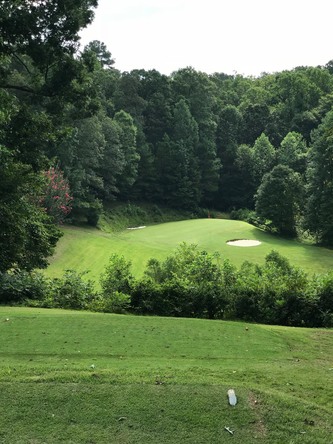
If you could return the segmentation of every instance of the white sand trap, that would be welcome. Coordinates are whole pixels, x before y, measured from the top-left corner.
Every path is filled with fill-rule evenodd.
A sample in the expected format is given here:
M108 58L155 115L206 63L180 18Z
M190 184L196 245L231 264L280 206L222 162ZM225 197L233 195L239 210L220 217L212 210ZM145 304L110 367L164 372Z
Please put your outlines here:
M129 230L134 230L146 228L146 226L139 226L137 227L132 227L126 228Z
M261 242L257 240L240 239L237 239L233 240L227 241L227 244L232 246L245 247L250 247L257 246L261 244Z

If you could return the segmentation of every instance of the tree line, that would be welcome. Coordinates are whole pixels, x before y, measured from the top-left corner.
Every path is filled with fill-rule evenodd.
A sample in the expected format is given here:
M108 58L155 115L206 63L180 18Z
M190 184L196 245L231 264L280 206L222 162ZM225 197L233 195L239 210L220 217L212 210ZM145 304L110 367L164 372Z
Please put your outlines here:
M294 236L300 232L313 236L317 242L333 244L333 224L331 216L333 209L332 177L333 171L333 61L318 67L298 67L292 70L252 77L219 73L209 75L189 67L181 69L167 76L153 70L136 69L128 73L117 70L111 54L103 42L93 41L81 49L78 32L92 21L97 0L80 0L70 3L57 0L34 2L16 0L12 2L0 1L0 231L0 272L16 267L28 270L46 265L46 258L53 250L61 234L55 216L62 208L71 209L72 220L96 225L102 211L115 201L145 201L188 210L207 208L225 211L244 209L253 210L263 225L283 234ZM56 171L65 183L62 195L52 193L52 180L47 181L51 171Z

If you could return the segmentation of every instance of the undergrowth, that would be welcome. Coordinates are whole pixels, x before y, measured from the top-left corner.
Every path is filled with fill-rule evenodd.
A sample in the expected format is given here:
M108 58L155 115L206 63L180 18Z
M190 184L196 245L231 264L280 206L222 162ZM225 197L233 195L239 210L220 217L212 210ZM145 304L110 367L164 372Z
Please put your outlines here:
M177 221L209 217L214 218L227 219L229 214L203 208L199 208L193 211L188 211L170 208L162 205L134 203L129 202L125 204L119 203L106 207L98 222L98 228L105 232L111 233L115 232L119 232L127 228Z

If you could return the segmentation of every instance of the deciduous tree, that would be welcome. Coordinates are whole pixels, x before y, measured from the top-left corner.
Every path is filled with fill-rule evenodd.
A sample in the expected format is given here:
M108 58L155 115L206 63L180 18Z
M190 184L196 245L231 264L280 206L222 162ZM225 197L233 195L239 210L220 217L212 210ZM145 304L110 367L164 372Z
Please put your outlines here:
M308 195L305 217L305 226L311 233L315 235L318 241L332 245L333 243L333 224L332 220L333 208L333 113L331 110L323 120L322 124L318 128L313 134L313 143L310 150L310 160L307 174L308 178L308 187L307 191Z
M31 167L15 161L13 154L5 148L0 146L0 175L1 179L0 196L0 272L4 272L12 268L16 268L30 271L35 268L44 268L47 264L47 258L53 253L57 240L62 236L61 232L53 223L52 219L39 204L42 194L43 178L32 171Z
M278 165L270 172L265 175L256 195L256 211L259 216L271 220L275 228L282 234L296 236L297 217L299 216L303 193L302 183L300 175L285 165Z

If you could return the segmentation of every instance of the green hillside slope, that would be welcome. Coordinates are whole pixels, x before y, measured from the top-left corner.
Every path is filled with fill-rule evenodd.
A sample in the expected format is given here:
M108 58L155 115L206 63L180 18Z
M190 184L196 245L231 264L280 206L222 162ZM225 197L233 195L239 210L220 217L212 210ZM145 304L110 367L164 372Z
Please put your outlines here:
M198 443L225 443L232 439L236 443L276 443L329 444L333 435L333 363L332 358L333 330L301 329L207 320L128 316L67 311L0 307L0 388L1 392L0 415L0 443L112 443L120 444L149 443L155 444ZM227 391L230 387L235 390L238 402L235 407L228 406ZM235 432L232 437L225 429L225 425Z

